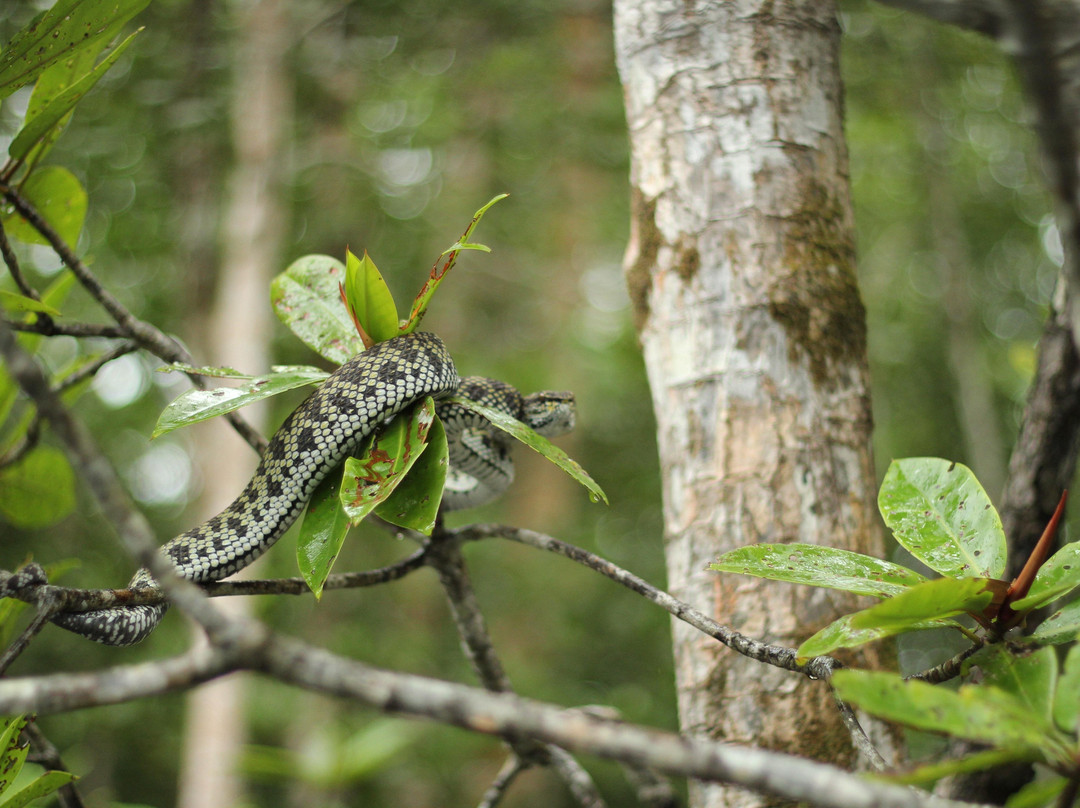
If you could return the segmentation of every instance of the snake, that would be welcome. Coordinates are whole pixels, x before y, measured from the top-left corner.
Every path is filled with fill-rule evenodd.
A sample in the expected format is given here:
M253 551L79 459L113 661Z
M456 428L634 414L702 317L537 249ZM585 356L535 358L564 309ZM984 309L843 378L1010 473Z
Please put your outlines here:
M220 580L241 570L267 551L296 521L319 484L360 447L364 440L405 409L431 395L447 435L449 466L442 507L451 511L486 504L502 494L514 480L514 466L509 454L510 438L467 407L446 399L454 393L510 415L548 438L572 430L576 413L571 393L544 391L524 396L506 382L477 376L459 377L451 356L439 337L429 332L414 332L379 342L339 366L286 419L271 438L255 472L237 498L215 516L168 541L159 549L180 577L199 583ZM112 646L128 646L144 640L160 622L169 604L165 602L60 613L51 622L93 641ZM147 569L138 570L127 586L134 591L158 586Z

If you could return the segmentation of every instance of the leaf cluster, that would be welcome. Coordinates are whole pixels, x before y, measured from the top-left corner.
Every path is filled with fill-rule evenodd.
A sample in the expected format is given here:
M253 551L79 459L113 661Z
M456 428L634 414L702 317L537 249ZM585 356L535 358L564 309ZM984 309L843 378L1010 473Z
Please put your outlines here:
M1080 599L1068 602L1026 636L1003 643L1004 632L1022 623L1028 613L1066 596L1080 586L1080 544L1070 542L1044 561L1064 507L1064 498L1025 571L1011 583L1000 580L1008 557L1006 540L999 515L973 473L964 465L937 458L910 458L892 462L880 488L878 502L883 519L898 541L915 559L942 577L930 579L912 568L845 550L802 544L763 544L739 548L721 556L711 569L831 588L880 599L877 604L839 618L803 642L796 654L803 659L909 632L938 628L951 628L986 646L968 660L963 670L978 666L985 681L952 691L919 681L906 681L891 673L844 670L832 677L837 694L873 714L924 730L948 734L992 747L975 757L928 767L911 776L911 782L929 783L947 774L983 768L1008 760L1038 761L1059 771L1058 789L1075 773L1080 750L1076 734L1080 700L1080 648L1069 650L1060 674L1054 645L1075 640L1080 632Z

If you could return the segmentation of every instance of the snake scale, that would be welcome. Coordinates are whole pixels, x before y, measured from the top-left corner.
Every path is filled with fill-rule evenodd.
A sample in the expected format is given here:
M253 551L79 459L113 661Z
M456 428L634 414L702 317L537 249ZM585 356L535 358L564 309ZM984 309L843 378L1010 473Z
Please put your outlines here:
M274 435L256 471L239 496L218 515L170 540L160 549L182 577L197 582L217 581L242 569L272 546L297 519L319 483L358 448L362 440L399 412L429 395L438 400L456 392L520 419L542 435L555 436L573 428L574 404L571 394L546 392L523 396L509 384L479 377L459 378L450 354L437 336L421 331L380 342L339 367L289 416ZM448 510L481 505L502 493L513 479L513 465L508 454L508 437L471 411L447 401L436 406L448 436L450 467L443 503ZM125 646L140 642L155 628L168 606L164 603L58 614L53 623L104 645ZM143 588L157 585L144 568L132 578L128 588Z

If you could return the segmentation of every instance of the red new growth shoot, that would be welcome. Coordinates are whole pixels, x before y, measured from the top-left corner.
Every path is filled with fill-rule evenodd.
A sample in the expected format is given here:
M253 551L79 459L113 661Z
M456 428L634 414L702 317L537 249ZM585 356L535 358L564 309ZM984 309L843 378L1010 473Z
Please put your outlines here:
M1006 630L1017 625L1023 615L1014 612L1009 605L1027 596L1037 573L1050 554L1059 524L1064 513L1068 491L1064 491L1052 517L1020 573L1011 583L1006 593L998 615L998 623Z

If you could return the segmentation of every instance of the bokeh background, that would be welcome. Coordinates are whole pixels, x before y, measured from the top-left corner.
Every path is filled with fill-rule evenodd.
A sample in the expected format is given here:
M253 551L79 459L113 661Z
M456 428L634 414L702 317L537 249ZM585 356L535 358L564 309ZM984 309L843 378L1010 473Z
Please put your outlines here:
M569 387L579 396L579 427L561 443L607 489L611 507L590 504L584 492L538 459L521 457L518 485L497 505L452 517L454 523L497 520L536 529L596 551L660 586L664 583L658 474L649 397L619 267L628 231L627 139L613 54L609 3L584 0L367 1L300 0L288 4L289 39L277 56L285 78L284 147L275 158L281 253L268 278L304 254L368 250L404 307L441 251L454 242L475 209L499 192L512 194L488 213L475 237L494 252L464 254L425 324L450 343L461 371L501 377L526 390ZM994 497L998 495L1061 253L1013 69L987 41L867 2L841 3L851 171L858 228L860 281L868 315L879 471L895 456L937 455L969 463ZM135 22L146 27L131 50L83 103L49 159L73 170L90 192L89 216L80 246L101 278L127 305L204 356L207 302L220 282L223 208L236 154L230 139L237 54L247 4L238 0L156 0ZM471 574L507 671L521 694L569 705L611 704L632 721L673 729L676 725L667 619L664 612L568 561L491 540L466 548ZM505 759L500 743L444 727L394 719L252 678L244 701L251 742L242 764L252 806L474 805ZM391 585L312 598L259 599L254 610L276 627L377 665L472 683L435 575L424 571ZM194 455L194 428L148 442L158 412L186 385L137 353L110 364L77 405L164 540L186 528L212 454ZM83 780L90 804L173 805L185 699L172 696L41 720L41 725ZM48 529L25 529L0 521L0 562L81 560L64 582L87 586L121 585L133 570L87 496L80 491L76 513ZM189 642L182 619L172 614L149 642L129 650L104 649L57 630L46 630L11 674L87 669L162 657ZM357 569L387 563L413 549L376 529L355 531L336 569ZM549 773L533 772L513 789L506 806L571 805L563 786ZM616 765L586 760L612 806L634 804ZM317 363L317 358L277 324L271 353L276 363ZM294 541L288 536L263 561L262 576L295 575ZM0 4L0 38L6 39L33 15L39 3ZM0 145L13 134L28 98L22 91L0 106ZM31 247L24 258L42 282L60 268L54 255ZM59 368L81 349L67 338L49 341L45 357ZM101 317L77 292L68 309L77 319ZM301 393L276 400L270 421L278 423ZM227 301L229 307L267 307L267 295ZM912 666L934 653L913 650ZM246 451L238 441L218 451Z

